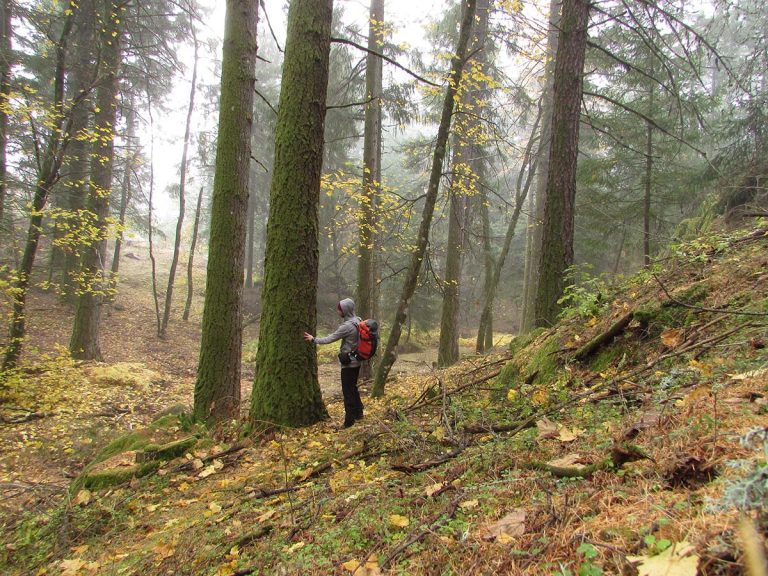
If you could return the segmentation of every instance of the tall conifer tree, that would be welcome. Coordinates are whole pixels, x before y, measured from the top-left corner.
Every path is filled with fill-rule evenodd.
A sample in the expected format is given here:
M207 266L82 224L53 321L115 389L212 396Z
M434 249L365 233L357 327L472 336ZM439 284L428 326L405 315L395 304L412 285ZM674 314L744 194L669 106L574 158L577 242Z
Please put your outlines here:
M257 38L258 0L227 0L221 83L221 97L210 232L206 290L202 325L201 346L194 400L194 417L209 424L237 416L240 403L241 347L242 338L241 317L244 257L251 143Z
M291 426L310 425L327 417L318 382L316 352L314 346L301 340L304 332L315 333L318 266L318 211L323 153L323 140L332 18L332 0L292 0L288 15L288 28L275 139L275 155L267 232L261 321L250 417L253 425L275 424Z

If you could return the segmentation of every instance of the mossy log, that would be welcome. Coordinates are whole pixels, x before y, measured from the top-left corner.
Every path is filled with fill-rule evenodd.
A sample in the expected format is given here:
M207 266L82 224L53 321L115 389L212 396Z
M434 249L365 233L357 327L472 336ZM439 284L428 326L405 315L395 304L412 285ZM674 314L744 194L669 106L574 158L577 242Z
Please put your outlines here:
M578 361L583 361L588 358L598 349L605 344L610 342L628 326L634 317L634 311L630 311L615 322L605 331L594 337L578 350L574 355L574 359Z
M94 490L106 488L124 483L136 478L140 478L153 473L158 470L162 463L161 461L152 461L130 466L103 470L91 473L85 472L77 482L78 489L83 488Z
M198 439L192 436L180 440L161 445L150 444L146 446L142 452L137 453L136 458L137 462L143 462L155 460L167 461L183 455L197 443Z
M635 445L622 443L614 445L609 456L595 463L584 466L561 466L535 461L526 465L527 468L546 471L558 478L586 478L600 470L612 469L617 470L621 468L624 463L645 459L651 459L643 449Z

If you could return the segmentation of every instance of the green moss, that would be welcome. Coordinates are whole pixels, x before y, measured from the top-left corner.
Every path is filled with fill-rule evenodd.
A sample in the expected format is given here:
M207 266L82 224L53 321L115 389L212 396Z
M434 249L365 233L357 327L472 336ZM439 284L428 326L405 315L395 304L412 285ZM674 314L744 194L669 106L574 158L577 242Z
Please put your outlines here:
M532 346L537 336L531 336L527 343L523 342L518 343L516 355L502 370L499 376L499 382L507 389L513 387L521 377L535 383L548 382L554 380L560 367L556 353L561 347L558 337L554 335L546 339L537 346Z
M607 368L623 356L625 352L625 347L615 342L612 345L602 348L600 352L595 355L589 366L591 371L596 372L601 372Z
M124 467L105 470L93 473L87 473L82 476L82 480L78 482L78 489L83 488L94 490L106 488L127 482L134 478L139 478L155 472L161 465L161 461L151 461L129 467Z
M191 436L180 440L161 445L151 444L145 446L143 452L137 454L138 461L159 460L167 461L183 455L197 443L197 437Z
M111 442L97 454L91 465L104 461L120 453L135 450L141 450L151 443L150 433L146 430L142 430L119 437Z

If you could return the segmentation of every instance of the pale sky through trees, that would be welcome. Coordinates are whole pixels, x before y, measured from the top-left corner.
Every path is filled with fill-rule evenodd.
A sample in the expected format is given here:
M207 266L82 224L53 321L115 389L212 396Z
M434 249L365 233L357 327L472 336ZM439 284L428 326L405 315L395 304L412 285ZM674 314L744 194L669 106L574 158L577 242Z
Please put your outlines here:
M174 90L167 100L168 112L162 114L155 112L155 201L153 206L161 226L173 223L178 216L178 201L167 194L166 187L178 182L178 165L181 158L184 128L184 116L187 110L193 53L191 45L183 47L180 51L187 73L174 82ZM392 42L425 48L423 27L428 20L437 18L449 5L448 0L386 0L385 19L392 27ZM200 40L214 38L217 43L216 59L220 60L226 2L214 0L202 0L202 4L213 8L210 16L205 18L203 26L198 25ZM336 7L344 9L344 22L348 25L357 27L363 34L367 34L369 4L363 0L335 0ZM267 15L280 45L284 49L285 35L286 2L281 0L266 0ZM201 46L199 84L218 85L219 77L215 74L213 55ZM193 122L193 130L198 131L205 125L206 129L215 129L217 118L213 117L202 119L201 100L198 96ZM193 164L189 177L189 189L195 191L199 188L198 170L194 167L196 148L193 141L190 148L190 158ZM145 153L149 156L149 133L147 129L142 137ZM267 19L260 13L259 30L267 30ZM266 32L270 42L274 42L270 33ZM364 40L357 39L364 45Z

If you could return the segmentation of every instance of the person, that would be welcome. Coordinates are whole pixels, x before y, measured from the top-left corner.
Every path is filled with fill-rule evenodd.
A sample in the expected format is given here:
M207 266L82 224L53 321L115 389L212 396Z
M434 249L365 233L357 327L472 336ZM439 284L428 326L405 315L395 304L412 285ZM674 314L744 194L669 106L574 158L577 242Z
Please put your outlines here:
M322 345L341 340L339 355L339 360L341 368L341 381L345 413L343 427L347 428L363 418L363 406L357 384L360 370L360 362L349 355L358 346L358 325L361 320L355 313L355 304L351 298L346 298L338 302L336 310L338 315L342 318L342 322L333 333L325 337L317 338L308 333L304 332L304 339L316 345Z

